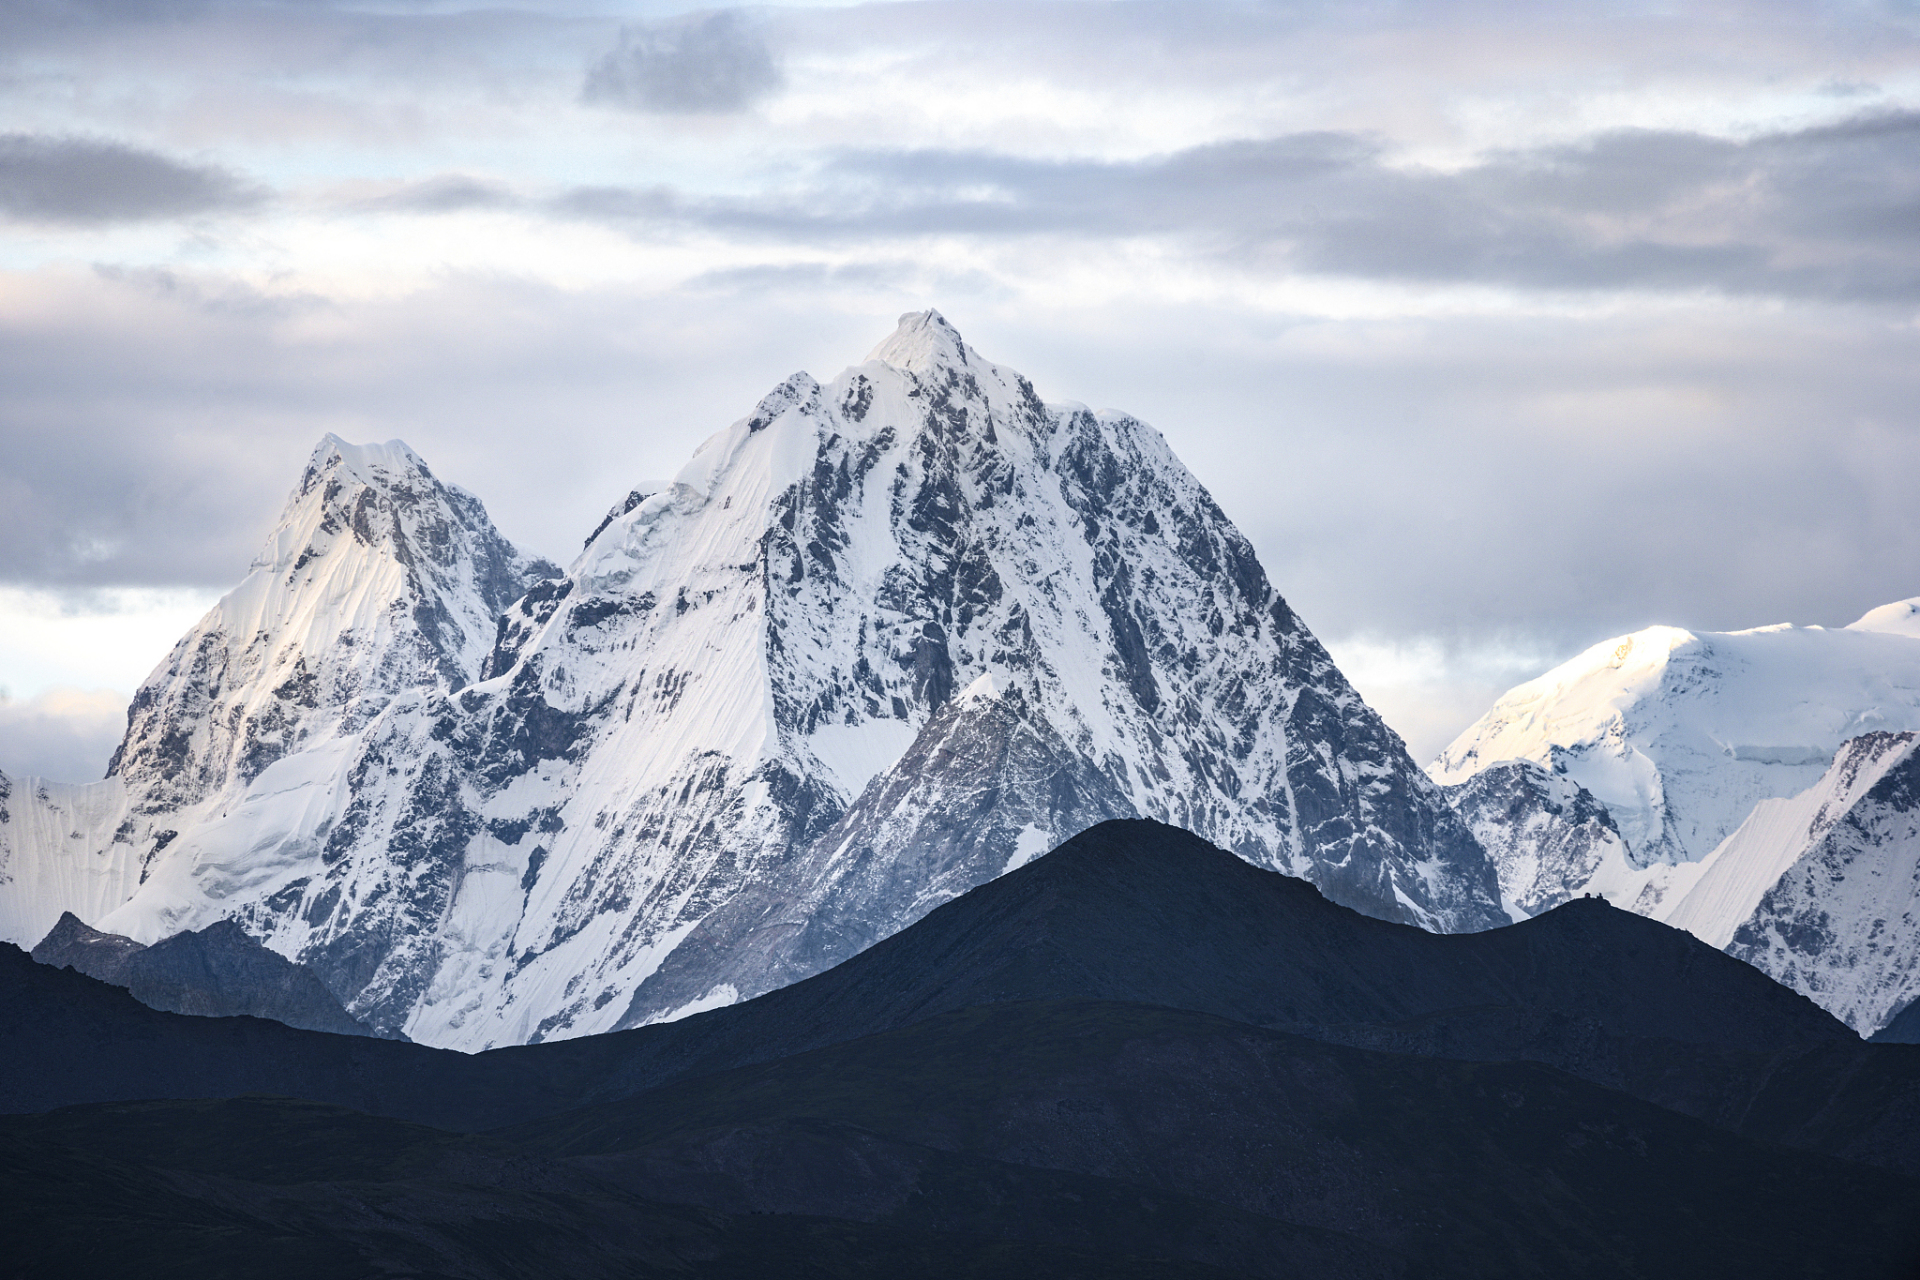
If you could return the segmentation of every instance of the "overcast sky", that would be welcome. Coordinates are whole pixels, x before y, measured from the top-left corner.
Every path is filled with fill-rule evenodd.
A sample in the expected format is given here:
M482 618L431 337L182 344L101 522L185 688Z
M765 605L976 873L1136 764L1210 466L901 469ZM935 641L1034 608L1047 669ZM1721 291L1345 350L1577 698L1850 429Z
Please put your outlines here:
M11 0L0 8L0 687L0 769L79 780L102 773L132 690L206 604L238 581L319 436L407 440L444 476L480 494L508 536L562 562L628 487L671 475L694 446L796 368L827 378L861 358L905 310L935 305L988 357L1027 373L1044 396L1130 410L1157 426L1255 544L1274 582L1425 761L1508 687L1606 637L1657 622L1721 630L1783 621L1839 625L1920 585L1920 5L1379 3L896 3L697 10L665 4L247 3L242 0Z

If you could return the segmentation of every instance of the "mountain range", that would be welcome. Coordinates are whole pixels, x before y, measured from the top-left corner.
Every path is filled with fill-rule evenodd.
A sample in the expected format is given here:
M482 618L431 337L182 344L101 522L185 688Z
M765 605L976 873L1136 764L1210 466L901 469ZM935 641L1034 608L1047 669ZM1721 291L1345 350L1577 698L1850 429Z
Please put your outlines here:
M1429 770L1497 864L1505 903L1517 914L1533 913L1588 893L1688 930L1810 996L1869 1036L1920 994L1920 822L1915 815L1913 745L1920 722L1920 600L1881 606L1845 628L1773 626L1735 633L1696 633L1663 626L1609 640L1510 692L1444 751Z
M983 359L935 312L922 312L829 384L796 373L702 447L670 484L614 503L566 570L513 548L471 494L443 482L406 446L321 442L247 578L182 639L140 690L106 780L85 786L0 777L0 938L43 945L61 919L147 947L221 926L287 960L369 1030L467 1050L642 1026L747 999L825 970L1105 818L1147 817L1181 826L1365 913L1441 932L1483 931L1589 894L1681 927L1763 969L1871 1036L1920 996L1920 843L1912 817L1910 735L1920 728L1920 598L1878 608L1845 629L1779 626L1725 634L1656 627L1607 641L1509 693L1422 772L1261 572L1250 546L1154 431L1127 415L1043 402L1023 376Z
M0 782L0 929L30 946L64 913L145 944L225 919L314 972L359 1021L430 1044L473 1049L636 1026L749 997L825 969L1104 818L1142 816L1175 823L1372 915L1452 932L1506 923L1494 868L1469 830L1264 577L1250 546L1154 431L1129 416L1042 402L1024 377L982 359L936 312L909 314L867 360L826 385L797 373L705 445L666 489L619 502L566 572L515 551L475 499L438 479L406 447L321 444L245 583L217 604L139 691L108 780L82 787Z

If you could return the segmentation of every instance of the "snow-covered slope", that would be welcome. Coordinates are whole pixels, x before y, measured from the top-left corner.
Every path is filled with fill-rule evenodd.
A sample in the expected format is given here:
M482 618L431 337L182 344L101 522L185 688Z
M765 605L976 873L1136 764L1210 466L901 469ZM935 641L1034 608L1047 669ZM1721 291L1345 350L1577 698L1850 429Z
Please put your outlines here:
M126 901L140 884L141 851L124 839L115 839L127 817L127 792L118 777L89 784L60 783L33 777L14 779L0 773L0 939L28 948L45 935L65 910L96 921Z
M1249 546L1154 431L1126 415L1042 403L1026 380L977 356L935 312L910 314L868 360L825 385L798 373L708 442L665 490L619 503L570 569L507 604L487 646L461 645L458 670L484 677L392 680L371 709L257 738L306 744L265 764L190 857L164 861L104 926L141 939L229 915L322 975L356 1016L432 1044L472 1047L600 1031L746 996L822 968L1105 817L1143 815L1180 823L1260 864L1304 875L1359 910L1451 931L1505 923L1492 867L1471 835L1268 583ZM247 735L190 735L190 761L247 762ZM235 702L243 725L261 696L258 683ZM455 609L441 635L479 632Z
M343 771L362 732L396 696L411 690L457 687L474 679L495 638L496 618L530 583L560 570L520 554L496 532L476 498L442 482L403 444L354 446L329 435L316 449L248 576L183 637L135 695L127 734L103 782L76 786L26 778L9 784L0 814L0 936L30 947L67 911L93 924L149 942L229 915L257 910L256 893L285 867L317 862L344 791Z
M1695 862L1709 854L1762 799L1797 794L1821 778L1842 741L1875 730L1920 728L1920 647L1911 636L1857 626L1839 630L1781 625L1734 633L1697 633L1661 626L1605 641L1537 679L1514 688L1442 753L1428 771L1441 783L1458 783L1499 760L1526 759L1572 778L1606 804L1638 866Z
M1883 605L1871 610L1846 628L1850 631L1869 631L1920 638L1920 596Z
M1692 890L1666 913L1666 921L1736 955L1818 1002L1864 1035L1870 1035L1920 993L1920 732L1879 732L1849 741L1817 784L1791 798L1761 801L1741 826L1708 858Z

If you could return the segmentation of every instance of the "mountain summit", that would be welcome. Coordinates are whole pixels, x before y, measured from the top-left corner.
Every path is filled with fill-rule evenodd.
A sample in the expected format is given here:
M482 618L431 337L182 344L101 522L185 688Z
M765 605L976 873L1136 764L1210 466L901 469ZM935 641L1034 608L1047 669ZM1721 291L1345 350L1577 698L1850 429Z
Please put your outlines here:
M408 679L339 736L325 769L299 776L280 762L275 813L298 816L230 857L216 895L203 867L129 889L110 927L137 938L243 915L249 931L318 972L356 1017L433 1044L470 1048L582 1034L722 1005L821 971L1106 817L1149 817L1187 827L1253 863L1309 878L1332 899L1373 915L1452 932L1505 924L1492 865L1465 826L1268 582L1249 545L1153 430L1127 415L1041 401L1025 377L985 360L936 312L909 313L867 361L825 384L796 373L704 445L664 490L620 503L564 575L546 576L501 611L485 656L473 645L479 610L434 612L430 574L381 596L416 602L391 619L390 651L434 657L435 680ZM507 574L448 530L453 597L480 603ZM193 705L160 698L181 741L217 731ZM311 618L262 624L270 652L288 626L316 635ZM359 536L345 513L328 549Z
M496 530L477 497L439 480L404 443L356 446L329 435L316 447L245 578L182 637L136 692L126 731L104 781L80 785L0 777L0 936L31 947L69 910L84 922L151 943L174 933L260 910L259 891L282 880L285 869L319 859L348 785L340 773L363 732L395 698L420 689L454 689L474 679L493 642L498 614L532 584L561 571L516 549Z

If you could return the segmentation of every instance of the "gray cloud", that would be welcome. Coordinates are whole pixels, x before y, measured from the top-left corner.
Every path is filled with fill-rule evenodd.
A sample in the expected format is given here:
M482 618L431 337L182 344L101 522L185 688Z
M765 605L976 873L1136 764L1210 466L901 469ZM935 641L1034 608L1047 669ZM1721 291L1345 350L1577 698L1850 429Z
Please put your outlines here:
M185 164L153 152L106 140L16 133L0 135L0 211L18 219L68 224L98 224L165 219L245 207L258 203L263 195L226 170L212 166Z
M1207 145L1144 161L1037 160L982 151L843 152L829 159L801 189L752 198L709 199L664 188L578 188L550 204L558 214L647 227L675 223L828 244L951 233L974 236L1170 237L1235 270L1559 290L1693 290L1876 302L1920 299L1920 171L1910 160L1920 146L1920 112L1882 112L1839 124L1736 141L1680 131L1620 131L1576 145L1497 154L1455 173L1404 166L1377 139L1325 132Z
M524 202L506 185L461 174L445 174L404 185L390 192L358 202L358 207L374 212L451 213L480 209L516 207Z
M595 62L588 70L581 95L586 102L638 111L681 114L737 112L776 91L783 83L782 71L763 37L728 9L665 24L623 26L617 47Z
M14 700L0 690L0 771L14 778L30 775L68 782L91 782L105 776L107 763L125 732L127 699L106 690L85 691L61 688L30 699Z
M407 439L536 549L563 556L632 483L675 471L697 442L798 366L831 376L911 307L940 305L979 348L1031 375L1044 395L1122 406L1154 422L1254 540L1276 583L1324 637L1439 644L1450 690L1423 689L1430 737L1481 709L1511 670L1650 621L1718 628L1781 620L1837 622L1919 588L1920 520L1909 494L1920 465L1920 369L1910 315L1868 305L1917 299L1915 115L1892 112L1738 138L1714 131L1767 110L1849 111L1896 99L1920 49L1920 30L1898 5L1813 7L1735 0L1702 17L1621 0L1571 8L1230 3L889 3L670 18L668 0L574 3L27 0L0 6L0 89L18 126L138 140L206 193L242 180L189 162L201 146L245 156L288 193L273 213L339 219L350 237L264 234L211 252L176 239L131 260L174 270L72 273L67 240L7 279L0 338L0 580L75 592L111 584L234 584L318 435ZM623 265L559 288L508 234L491 266L473 256L492 226L462 227L457 267L372 299L359 288L418 227L358 236L382 211L432 215L482 208L591 221L661 242L679 287L632 285ZM1295 275L1494 287L1431 312L1418 290L1330 291L1393 318L1285 314L1330 292L1264 286ZM1453 169L1409 162L1554 133L1593 112L1680 125L1486 152ZM224 283L283 271L324 291L335 271L355 279L337 297L284 299ZM701 120L781 88L783 71L804 111ZM1665 295L1590 307L1540 293L1623 290ZM1135 296L1082 282L1149 263Z

